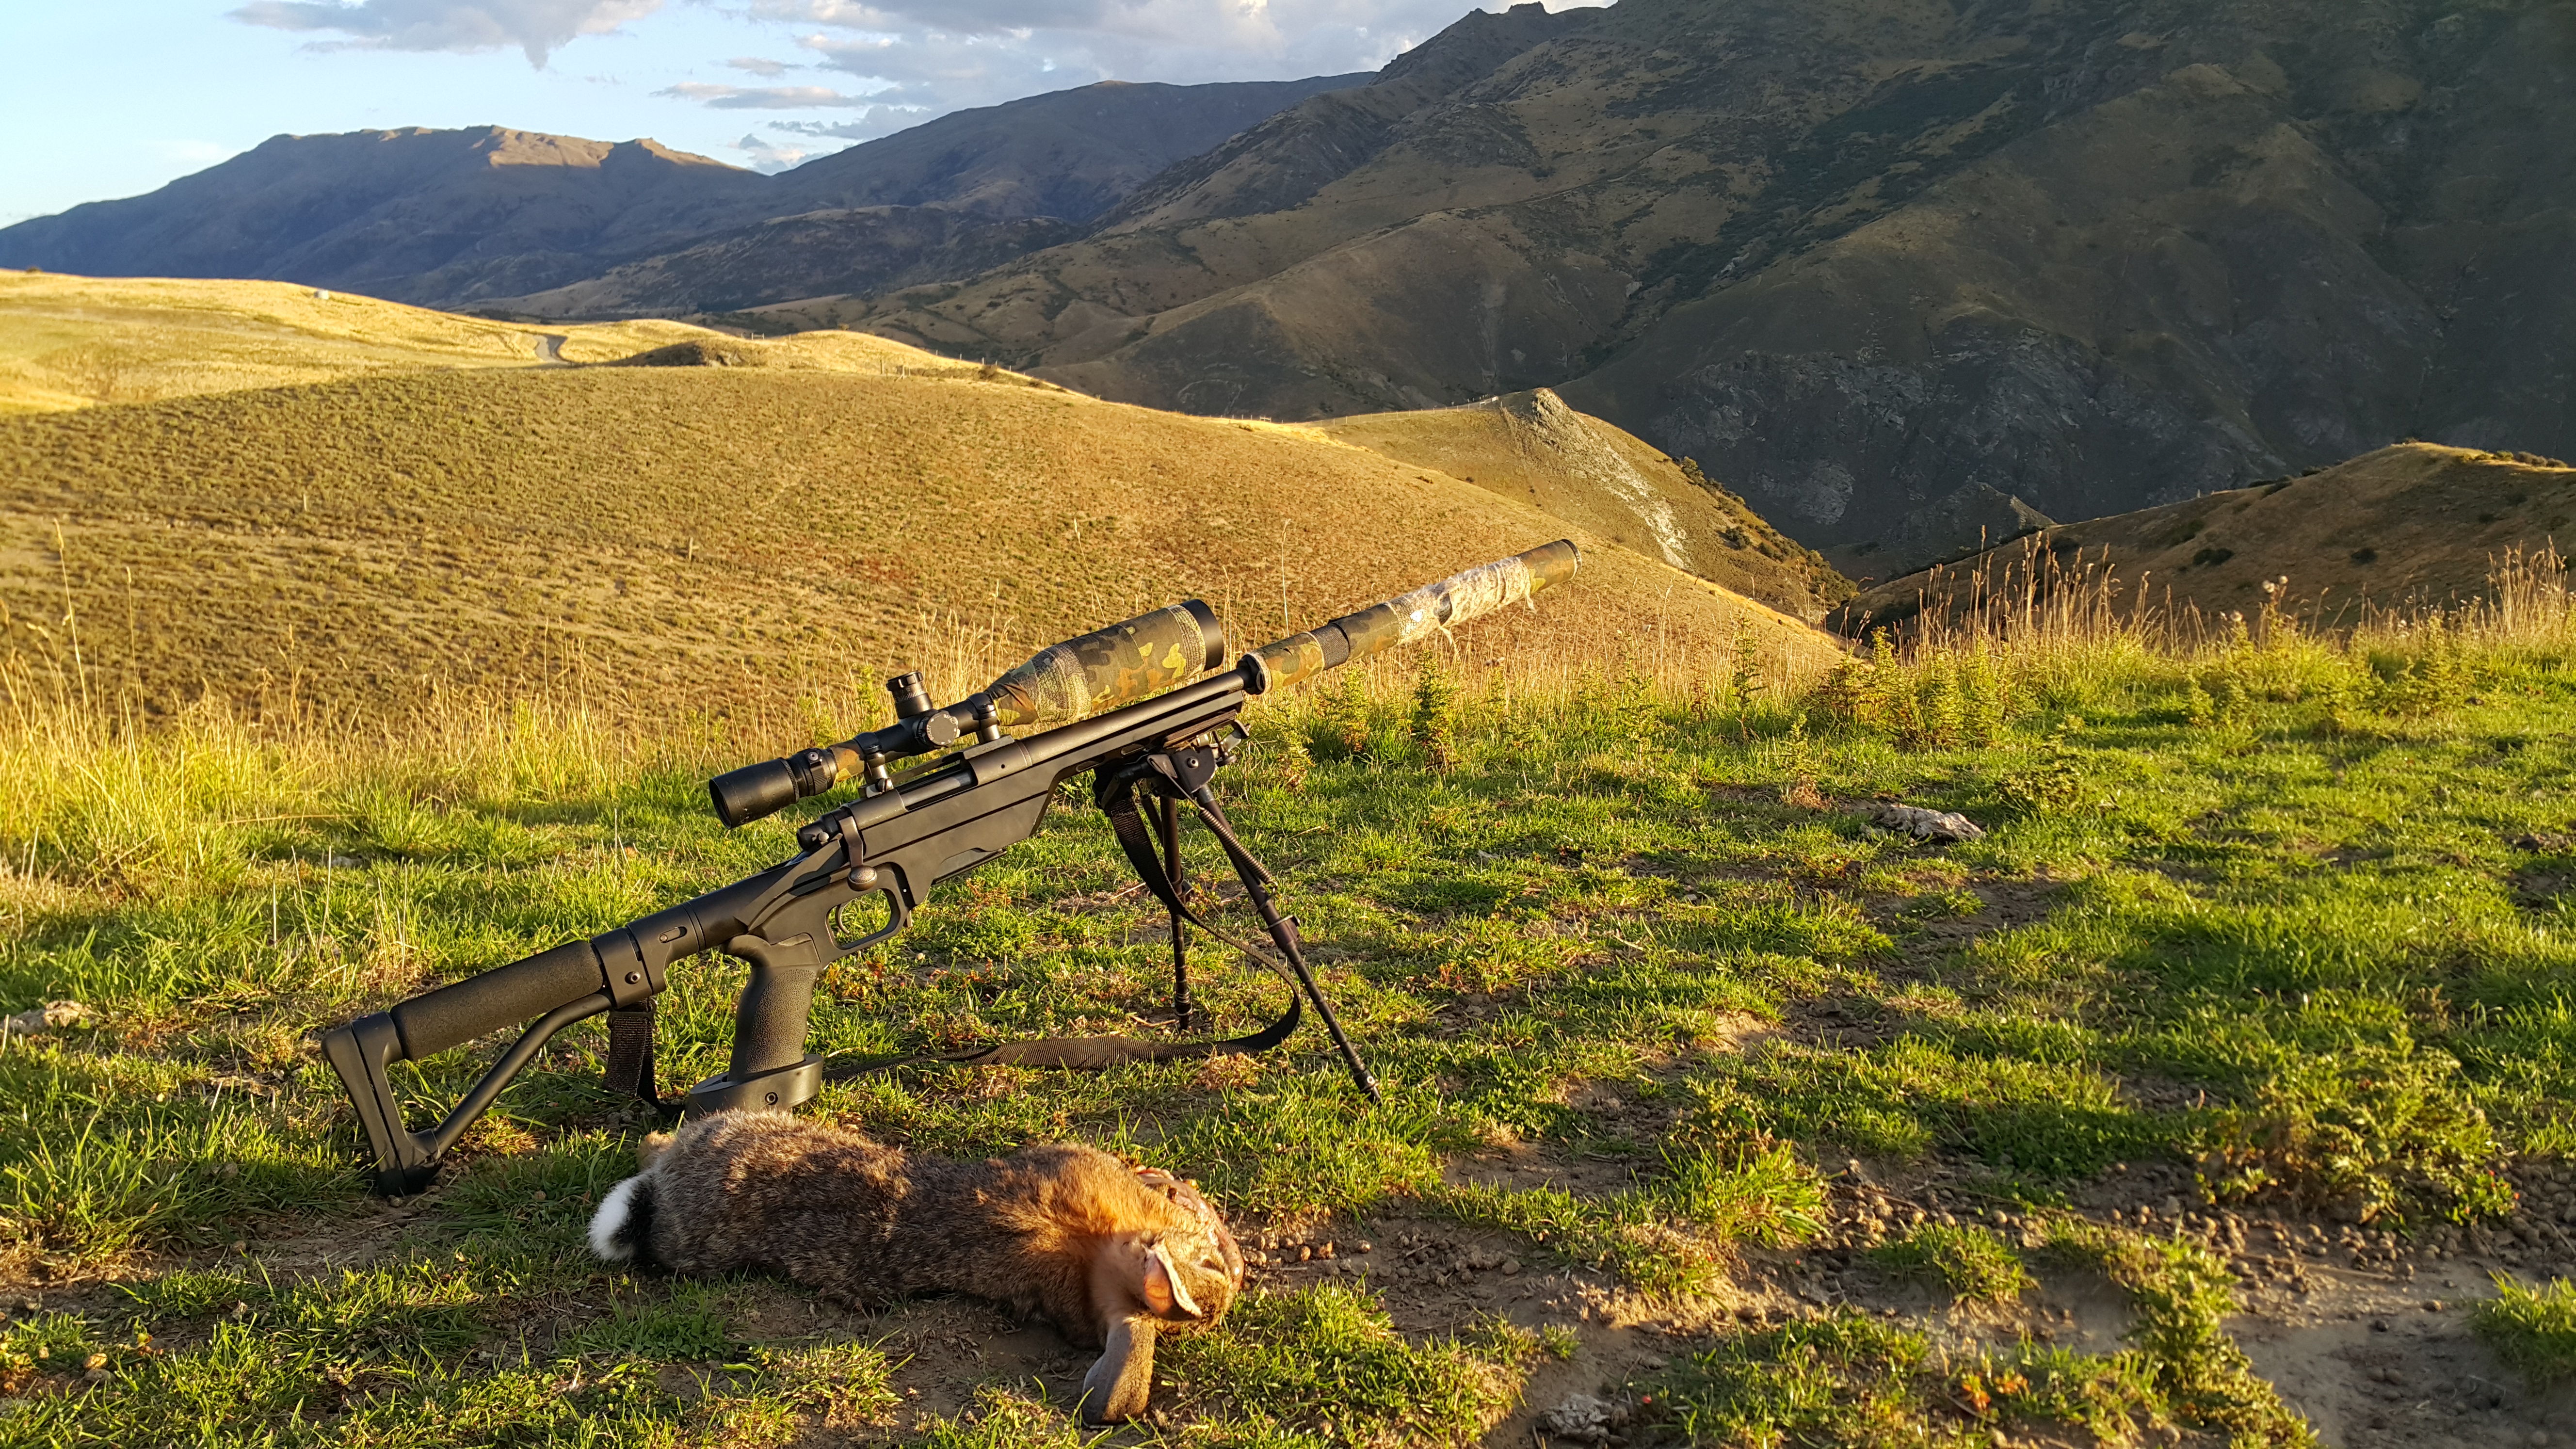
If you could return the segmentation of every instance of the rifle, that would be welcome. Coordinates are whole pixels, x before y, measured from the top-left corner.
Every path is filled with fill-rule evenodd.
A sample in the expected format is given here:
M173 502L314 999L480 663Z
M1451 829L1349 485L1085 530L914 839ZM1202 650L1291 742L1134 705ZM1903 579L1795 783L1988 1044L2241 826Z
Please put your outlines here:
M373 1158L375 1190L390 1197L416 1192L434 1180L443 1154L553 1037L576 1021L609 1015L608 1086L656 1106L652 1005L678 960L710 949L749 963L728 1070L686 1093L685 1116L733 1108L788 1110L818 1094L823 1081L914 1062L1077 1067L1265 1050L1289 1038L1310 1001L1356 1084L1374 1101L1378 1089L1307 969L1294 918L1279 911L1267 872L1230 827L1210 784L1246 737L1238 718L1248 699L1524 600L1575 573L1579 552L1563 539L1395 597L1252 651L1223 673L1224 631L1207 604L1193 599L1050 646L960 703L934 707L915 673L889 679L896 722L845 741L726 772L708 785L716 815L731 829L856 780L860 793L797 831L798 855L730 885L601 934L499 966L325 1032L320 1049L352 1099ZM1280 974L1291 988L1285 1013L1257 1032L1228 1040L1148 1043L1121 1037L1043 1039L864 1063L831 1063L804 1051L810 1002L827 966L900 933L937 883L971 870L1035 833L1060 785L1086 772L1127 858L1173 919L1174 1014L1184 1032L1191 1023L1185 921ZM1277 951L1276 959L1207 923L1189 905L1177 837L1179 801L1188 800L1222 848ZM535 1018L434 1129L409 1130L390 1083L390 1069ZM835 918L873 896L884 901L884 924L844 941ZM939 758L894 775L893 761L937 753Z

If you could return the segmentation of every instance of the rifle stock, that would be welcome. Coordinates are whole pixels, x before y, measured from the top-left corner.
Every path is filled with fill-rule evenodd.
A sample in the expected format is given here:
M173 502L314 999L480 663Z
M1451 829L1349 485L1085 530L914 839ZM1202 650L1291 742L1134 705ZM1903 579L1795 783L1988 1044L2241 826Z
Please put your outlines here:
M374 1160L377 1191L402 1196L429 1184L445 1151L557 1032L603 1011L648 1012L674 961L711 949L749 963L728 1070L689 1091L684 1109L692 1115L733 1107L789 1109L820 1091L823 1060L804 1051L812 995L830 963L901 932L938 882L971 870L1036 832L1058 787L1075 776L1181 749L1208 772L1229 757L1216 743L1252 696L1521 600L1574 571L1574 545L1561 541L1406 594L1242 657L1235 668L1197 679L1223 656L1223 633L1204 604L1193 600L1049 648L959 705L929 709L913 675L892 680L902 716L896 724L830 747L730 772L709 782L716 813L732 827L858 774L866 792L798 830L799 855L718 890L583 941L569 942L410 999L325 1033L320 1048L352 1098ZM389 1071L522 1022L534 1022L434 1129L416 1133L405 1124ZM1364 1087L1371 1085L1298 959L1293 919L1275 916L1264 916ZM885 898L886 924L852 941L835 935L836 913L873 895ZM959 739L962 725L977 736L967 747L898 777L886 769L895 753L918 754ZM1003 733L1004 722L1063 720L1023 739ZM1201 781L1201 811L1215 808Z

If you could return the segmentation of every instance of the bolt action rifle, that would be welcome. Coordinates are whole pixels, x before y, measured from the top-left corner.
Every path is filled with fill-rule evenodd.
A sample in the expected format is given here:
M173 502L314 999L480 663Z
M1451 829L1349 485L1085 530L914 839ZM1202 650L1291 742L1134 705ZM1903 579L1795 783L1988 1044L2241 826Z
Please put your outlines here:
M1453 576L1255 650L1219 674L1226 641L1213 611L1193 599L1049 647L960 703L936 708L913 673L890 679L896 722L840 743L734 770L709 782L716 815L733 828L856 780L860 793L797 831L798 855L738 882L599 935L485 971L324 1033L321 1050L352 1098L374 1160L377 1191L402 1196L429 1185L445 1152L558 1032L597 1013L609 1016L608 1086L656 1106L652 1014L673 962L710 949L749 963L728 1070L686 1093L685 1115L735 1108L788 1110L816 1095L824 1081L916 1061L1073 1067L1267 1050L1290 1037L1309 1001L1358 1086L1374 1100L1378 1089L1310 975L1295 924L1266 889L1274 880L1237 837L1210 787L1215 770L1233 760L1247 699L1497 610L1571 577L1580 561L1574 544L1563 540ZM1192 1023L1185 921L1280 974L1290 987L1286 1011L1257 1033L1220 1041L1143 1042L1116 1036L1015 1041L957 1053L835 1064L805 1051L809 1005L827 966L900 933L937 883L971 870L1036 832L1060 784L1086 772L1127 858L1173 919L1174 1016L1185 1033ZM1211 925L1190 907L1178 843L1178 803L1186 798L1218 841L1276 949L1276 959ZM434 1129L409 1130L391 1085L391 1068L535 1018ZM835 927L876 922L868 897L883 898L883 924L845 941ZM894 775L892 762L935 753L939 758Z

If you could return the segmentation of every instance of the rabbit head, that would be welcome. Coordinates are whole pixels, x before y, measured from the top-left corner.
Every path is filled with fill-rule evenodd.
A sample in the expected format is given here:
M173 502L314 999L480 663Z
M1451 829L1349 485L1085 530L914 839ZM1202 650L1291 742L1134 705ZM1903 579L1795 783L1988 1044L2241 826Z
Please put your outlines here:
M1092 1266L1092 1300L1102 1313L1104 1352L1084 1378L1081 1408L1085 1420L1095 1423L1118 1423L1142 1413L1149 1398L1155 1340L1162 1331L1213 1324L1223 1317L1242 1287L1246 1268L1240 1249L1220 1218L1192 1184L1149 1169L1138 1174L1141 1181L1177 1208L1176 1220L1159 1227L1121 1234L1103 1244Z

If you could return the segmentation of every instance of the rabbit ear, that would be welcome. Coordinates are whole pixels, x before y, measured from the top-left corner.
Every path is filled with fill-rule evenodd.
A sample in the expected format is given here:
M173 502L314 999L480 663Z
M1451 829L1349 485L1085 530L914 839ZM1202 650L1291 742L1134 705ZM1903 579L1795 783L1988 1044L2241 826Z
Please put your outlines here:
M1153 1318L1133 1316L1114 1320L1106 1332L1104 1352L1085 1376L1077 1409L1086 1424L1106 1424L1127 1421L1144 1413L1150 1396L1156 1328Z
M1173 1264L1166 1245L1158 1242L1148 1252L1142 1276L1141 1295L1155 1314L1168 1314L1176 1307L1188 1317L1200 1317L1203 1311L1189 1293L1185 1281Z

